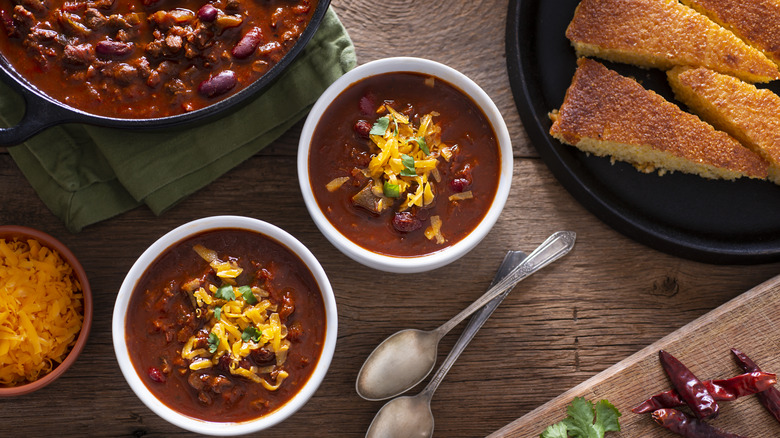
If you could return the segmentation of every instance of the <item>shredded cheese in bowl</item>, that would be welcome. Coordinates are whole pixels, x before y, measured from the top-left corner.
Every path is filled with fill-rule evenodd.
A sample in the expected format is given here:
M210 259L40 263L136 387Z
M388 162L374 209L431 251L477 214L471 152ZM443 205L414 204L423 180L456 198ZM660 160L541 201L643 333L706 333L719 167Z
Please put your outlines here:
M18 240L0 238L0 386L15 386L35 381L50 372L66 358L80 333L84 319L84 298L81 285L74 274L72 267L56 252L44 246L35 239Z

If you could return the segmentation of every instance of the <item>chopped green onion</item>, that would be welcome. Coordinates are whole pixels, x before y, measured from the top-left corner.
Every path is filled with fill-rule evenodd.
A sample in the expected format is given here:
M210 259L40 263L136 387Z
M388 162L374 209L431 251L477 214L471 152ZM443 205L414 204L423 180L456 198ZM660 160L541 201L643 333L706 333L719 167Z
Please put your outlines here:
M233 287L230 285L226 285L219 288L214 294L215 298L222 299L229 301L236 299L233 291Z
M414 159L410 156L406 154L401 154L401 158L404 169L400 173L401 176L416 176L417 174L415 168L415 163Z
M385 182L383 187L383 191L385 196L388 197L396 198L400 196L400 189L398 184L393 184L389 182Z
M390 122L389 116L385 116L377 120L372 127L369 133L371 135L375 135L384 136Z
M208 339L208 349L209 353L215 353L220 343L220 340L218 336L214 333L210 333Z
M242 340L247 343L250 339L255 342L258 342L262 334L263 333L253 326L249 326L242 332Z
M251 288L248 286L242 286L238 288L238 290L241 294L246 302L251 305L251 304L255 304L259 301L257 299L252 292Z
M427 143L424 137L422 136L421 136L416 138L418 145L423 152L427 155L429 155L430 151L427 145Z

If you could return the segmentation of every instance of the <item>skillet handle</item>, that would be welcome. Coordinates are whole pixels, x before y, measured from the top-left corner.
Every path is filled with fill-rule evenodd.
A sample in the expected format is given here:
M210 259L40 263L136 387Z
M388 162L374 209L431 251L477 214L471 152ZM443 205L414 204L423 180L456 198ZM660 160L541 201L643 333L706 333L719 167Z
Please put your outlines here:
M25 102L25 112L20 122L16 125L9 128L0 128L0 146L12 146L17 145L43 130L51 126L72 121L74 121L74 116L70 112L47 100L30 92L21 92Z

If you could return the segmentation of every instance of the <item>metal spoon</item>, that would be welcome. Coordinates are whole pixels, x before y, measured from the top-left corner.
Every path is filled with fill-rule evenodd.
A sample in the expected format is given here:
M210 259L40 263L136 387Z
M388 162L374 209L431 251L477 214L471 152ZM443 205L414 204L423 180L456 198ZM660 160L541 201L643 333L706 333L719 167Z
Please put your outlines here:
M555 233L546 240L507 275L481 297L449 321L432 331L410 329L399 331L382 342L365 361L357 377L356 392L366 400L382 400L396 396L415 386L429 374L436 362L438 344L441 338L459 323L496 297L511 290L518 282L569 252L574 244L576 236L574 232L565 231Z
M367 437L381 437L388 436L392 433L404 437L429 436L433 433L433 419L430 407L430 401L434 392L450 368L480 328L507 295L508 290L491 301L476 313L471 319L453 348L430 382L421 393L413 397L399 397L389 402L379 411L368 430ZM495 285L525 258L525 254L519 251L509 251L498 270L491 286Z

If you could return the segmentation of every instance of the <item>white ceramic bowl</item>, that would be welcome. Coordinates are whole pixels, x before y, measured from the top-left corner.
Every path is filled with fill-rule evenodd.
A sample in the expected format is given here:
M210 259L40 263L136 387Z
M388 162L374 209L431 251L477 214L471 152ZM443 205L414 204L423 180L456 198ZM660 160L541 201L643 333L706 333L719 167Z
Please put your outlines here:
M131 388L146 406L162 418L184 429L202 434L226 436L251 433L268 428L286 419L304 405L314 393L322 381L329 367L335 350L337 334L337 309L334 294L324 270L311 252L290 234L275 226L253 218L234 216L213 216L189 222L167 233L150 246L138 259L131 268L121 286L117 297L113 315L112 327L114 348L121 371ZM325 340L321 355L312 374L307 382L293 398L274 412L256 419L243 422L211 422L193 418L182 414L166 406L151 393L140 378L130 359L125 336L125 319L130 298L137 282L151 263L155 261L162 252L176 243L193 235L209 230L231 228L244 229L260 233L277 241L298 256L311 271L321 291L325 307L326 323Z
M473 81L458 71L440 63L420 58L396 57L369 62L350 71L333 83L322 95L314 105L304 125L299 144L297 162L299 182L305 203L310 214L319 229L330 242L346 255L356 261L370 267L390 272L403 273L425 272L449 264L469 252L485 237L497 220L504 206L509 193L513 170L513 154L508 129L497 107L486 93ZM309 153L312 137L322 115L337 96L351 85L368 77L390 72L413 72L432 76L453 85L471 98L483 112L493 127L500 150L501 172L495 197L485 217L473 231L460 241L437 252L415 257L398 257L380 254L368 250L351 241L334 227L319 208L311 187L308 169Z

